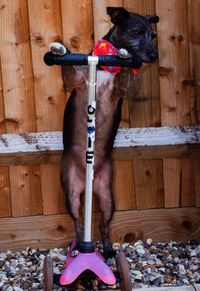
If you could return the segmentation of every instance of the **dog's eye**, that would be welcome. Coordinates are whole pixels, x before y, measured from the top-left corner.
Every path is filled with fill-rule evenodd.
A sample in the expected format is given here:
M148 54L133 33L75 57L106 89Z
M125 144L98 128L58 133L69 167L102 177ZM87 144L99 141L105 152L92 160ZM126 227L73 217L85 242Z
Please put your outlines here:
M142 33L138 30L132 30L132 32L131 32L134 37L139 37L141 34Z

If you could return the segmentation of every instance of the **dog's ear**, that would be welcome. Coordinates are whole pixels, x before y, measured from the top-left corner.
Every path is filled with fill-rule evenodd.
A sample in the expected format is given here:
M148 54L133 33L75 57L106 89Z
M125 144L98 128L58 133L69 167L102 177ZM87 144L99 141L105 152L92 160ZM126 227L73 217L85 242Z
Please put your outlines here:
M120 7L107 7L107 13L111 18L111 22L114 24L120 24L123 20L127 19L130 15L128 11L124 8Z
M144 17L150 22L148 23L158 23L159 21L159 17L155 15L155 16L148 15Z

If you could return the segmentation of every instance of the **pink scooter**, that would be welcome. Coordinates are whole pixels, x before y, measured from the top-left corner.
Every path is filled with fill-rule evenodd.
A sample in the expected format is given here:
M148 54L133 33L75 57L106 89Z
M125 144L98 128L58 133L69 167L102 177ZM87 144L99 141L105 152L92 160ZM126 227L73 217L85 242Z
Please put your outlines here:
M88 89L89 93L88 100L88 118L87 129L94 129L92 130L87 130L87 139L86 160L89 159L89 163L86 163L86 179L85 204L84 240L81 244L77 256L72 256L72 253L76 244L76 240L72 242L70 249L66 258L66 265L58 283L62 286L68 286L72 284L89 270L89 273L94 275L100 279L105 285L114 285L116 282L116 278L112 271L96 248L91 238L92 208L93 177L94 175L94 156L87 156L87 152L94 152L95 134L95 121L96 99L96 71L97 65L112 66L119 66L137 68L141 65L141 61L136 58L122 59L116 56L97 56L74 54L68 54L61 56L52 54L50 52L45 54L44 59L45 63L50 66L55 64L60 65L89 65L89 82ZM116 257L117 266L121 275L122 290L130 291L132 290L132 286L128 263L123 252L119 252ZM44 268L45 290L49 291L53 290L53 264L51 256L47 256L44 261Z

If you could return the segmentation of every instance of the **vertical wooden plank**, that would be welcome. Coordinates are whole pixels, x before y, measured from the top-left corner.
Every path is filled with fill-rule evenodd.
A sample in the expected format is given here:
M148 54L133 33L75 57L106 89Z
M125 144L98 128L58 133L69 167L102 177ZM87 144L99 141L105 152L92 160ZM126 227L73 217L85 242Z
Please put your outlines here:
M191 72L192 76L194 79L195 99L196 100L194 108L195 113L192 114L196 116L192 119L196 119L196 123L200 124L200 28L199 30L200 24L200 1L196 0L188 0L188 18L189 30L190 52L190 60ZM200 160L198 159L192 161L192 174L194 178L194 188L196 204L197 207L200 207Z
M60 164L56 164L54 165L48 165L48 167L45 165L41 165L41 169L43 181L42 188L44 201L43 206L43 212L45 215L52 214L57 214L66 213L66 209L64 196L60 181Z
M135 197L134 185L133 174L133 168L132 161L115 161L114 164L115 173L114 178L114 190L116 209L119 210L133 209L136 208ZM93 0L94 27L94 36L95 42L100 39L109 31L113 24L110 22L110 18L107 14L106 7L123 7L123 0L109 0L103 1ZM122 117L120 127L129 127L130 125L129 113L128 100L124 100L123 103L122 113Z
M93 46L93 21L92 0L81 0L83 1L75 0L61 0L62 17L62 21L63 33L64 42L68 49L72 52L91 53Z
M188 27L188 11L187 0L170 0L168 1L156 0L156 4L157 14L160 16L160 20L158 24L158 28L159 32L158 39L160 75L161 99L161 119L162 125L187 125L192 123L191 105L193 100L191 97L191 83L187 81L191 81L190 66L189 44Z
M164 186L165 196L164 194L165 202L165 206L166 208L175 207L180 207L181 195L181 160L179 159L164 159L163 162L163 168L164 182Z
M136 195L136 201L137 209L160 208L164 206L164 198L163 191L164 193L163 184L163 174L160 170L162 167L162 161L160 160L147 160L141 161L143 160L138 160L134 164L135 187Z
M9 171L8 167L0 167L0 217L7 217L11 216L11 200L10 193L9 176Z
M11 199L10 195L9 176L9 168L7 167L0 167L0 217L7 217L11 216ZM2 80L1 67L1 62L0 64L0 133L4 133L5 131L5 124L4 111L3 92Z
M126 210L135 209L136 207L135 191L134 187L133 172L133 165L132 161L117 161L117 159L114 163L115 167L115 176L114 183L115 187L114 188L115 202L115 206L117 210Z
M15 200L12 196L12 202L17 200L16 204L12 204L12 214L15 218L15 216L27 216L31 215L42 214L41 188L40 183L40 168L37 166L28 167L26 166L21 167L10 167L10 175L12 178L10 181L11 189L15 189L16 192L12 194L16 196Z
M185 207L190 206L195 206L195 184L194 186L195 180L192 171L192 161L189 159L181 159L182 167L182 172L181 187L182 191L181 196L181 206Z
M37 127L38 131L51 131L62 130L63 115L66 99L59 66L55 67L49 67L44 64L43 57L48 48L49 44L54 41L62 42L62 31L60 1L58 0L29 0L28 3L30 27L32 58L33 68L35 79L34 85L37 121ZM65 206L64 199L64 195L61 189L59 176L60 170L59 165L41 165L40 169L41 171L42 192L43 200L43 214L52 214L63 213ZM40 22L36 20L40 18Z
M159 32L158 39L160 73L160 81L161 113L161 124L170 126L177 125L188 125L194 122L193 118L194 102L193 89L191 86L193 83L190 71L190 62L188 28L188 5L187 0L172 0L166 1L156 0L156 11L160 18L158 25L158 30ZM178 188L178 185L186 186L181 181L183 172L186 173L187 163L182 162L180 168L180 162L175 159L168 159L163 161L164 169L165 191L165 197L166 207L175 207L180 199L180 192L174 193L174 190ZM185 193L182 187L181 197Z
M8 133L31 131L36 129L35 118L34 92L33 83L33 79L31 61L31 55L29 39L29 30L27 8L26 1L21 0L9 1L1 0L0 4L2 8L1 11L1 34L0 38L1 50L1 63L3 72L2 76L4 92L4 101L5 117L11 120L5 125Z
M147 64L141 68L140 73L136 76L136 80L130 81L129 100L130 115L131 127L157 126L161 125L160 124L160 106L159 93L158 70L158 61L154 64ZM124 7L133 12L138 13L142 15L155 15L155 0L124 0Z
M160 108L159 93L158 70L158 63L153 64L149 64L141 68L140 72L136 79L131 81L129 87L129 99L130 121L131 127L158 126L160 125ZM163 207L164 203L162 167L162 161L142 161L136 160L133 162L134 170L134 176L137 208L141 209L157 207ZM124 6L127 10L144 15L155 15L155 0L124 0ZM148 176L148 184L143 182L147 180ZM149 175L144 173L154 173Z
M192 76L191 83L191 87L193 94L193 96L192 96L194 100L191 105L192 113L192 119L193 123L199 123L200 121L200 32L199 28L200 24L200 17L199 19L200 11L200 1L196 0L192 1L193 0L188 0L188 22L189 40L190 58L191 78Z
M4 99L5 119L10 122L6 122L6 131L11 133L18 132L36 131L34 95L33 78L31 60L31 53L29 37L29 28L28 19L27 2L22 0L10 1L1 0L0 5L1 9L0 14L0 24L1 30L0 37L1 53L2 77L4 92ZM25 214L36 214L41 213L42 209L41 207L42 203L39 177L33 187L31 184L32 180L27 180L25 189L20 188L21 182L21 177L25 171L32 173L37 168L18 166L11 166L10 169L11 192L12 208L12 212L14 216L20 216ZM29 204L29 195L33 197L32 203L26 212L24 205ZM36 186L37 195L35 192L34 186ZM25 194L24 190L31 192Z
M194 178L194 187L195 199L195 203L196 207L200 207L200 159L194 159L196 160L192 160L192 174Z
M28 3L30 29L31 43L32 57L33 69L35 80L34 84L37 122L37 127L38 131L62 130L64 106L66 100L60 70L61 72L60 66L50 67L46 66L43 61L43 55L47 52L49 44L54 41L62 41L61 13L59 0L51 1L53 0L29 0ZM41 20L37 21L36 17Z
M115 204L116 210L122 210L135 209L136 207L135 187L134 182L134 175L133 164L132 160L123 161L115 160L114 163L115 174L114 175L114 186ZM125 101L123 105L122 112L122 118L120 123L120 127L125 128L129 127L130 122L129 119L129 115L128 100L123 100Z

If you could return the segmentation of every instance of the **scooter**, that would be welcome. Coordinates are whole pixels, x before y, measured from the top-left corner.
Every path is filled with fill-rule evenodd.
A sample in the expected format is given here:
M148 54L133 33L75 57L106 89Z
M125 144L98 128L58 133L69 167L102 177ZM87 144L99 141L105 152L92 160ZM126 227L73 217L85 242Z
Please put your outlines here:
M141 66L141 60L136 57L132 57L125 59L120 58L117 56L110 56L106 55L96 56L81 54L75 54L55 55L49 52L44 55L44 61L48 66L57 65L89 65L88 104L87 111L88 115L87 122L86 168L85 208L84 235L83 241L80 245L77 256L72 255L76 243L75 239L71 244L70 249L67 255L66 260L65 268L59 280L59 284L62 286L70 286L75 283L77 279L81 279L86 274L92 277L95 276L107 285L114 285L116 282L116 277L101 255L96 248L94 243L91 238L92 208L93 179L94 175L94 156L87 156L88 153L94 152L95 138L95 121L96 99L96 77L97 65L104 66L116 66L137 68ZM128 264L124 252L121 251L115 256L117 268L121 276L121 290L131 291L132 289L131 277ZM53 262L51 256L46 256L44 260L44 290L49 291L53 290L53 286L55 277L53 274Z

